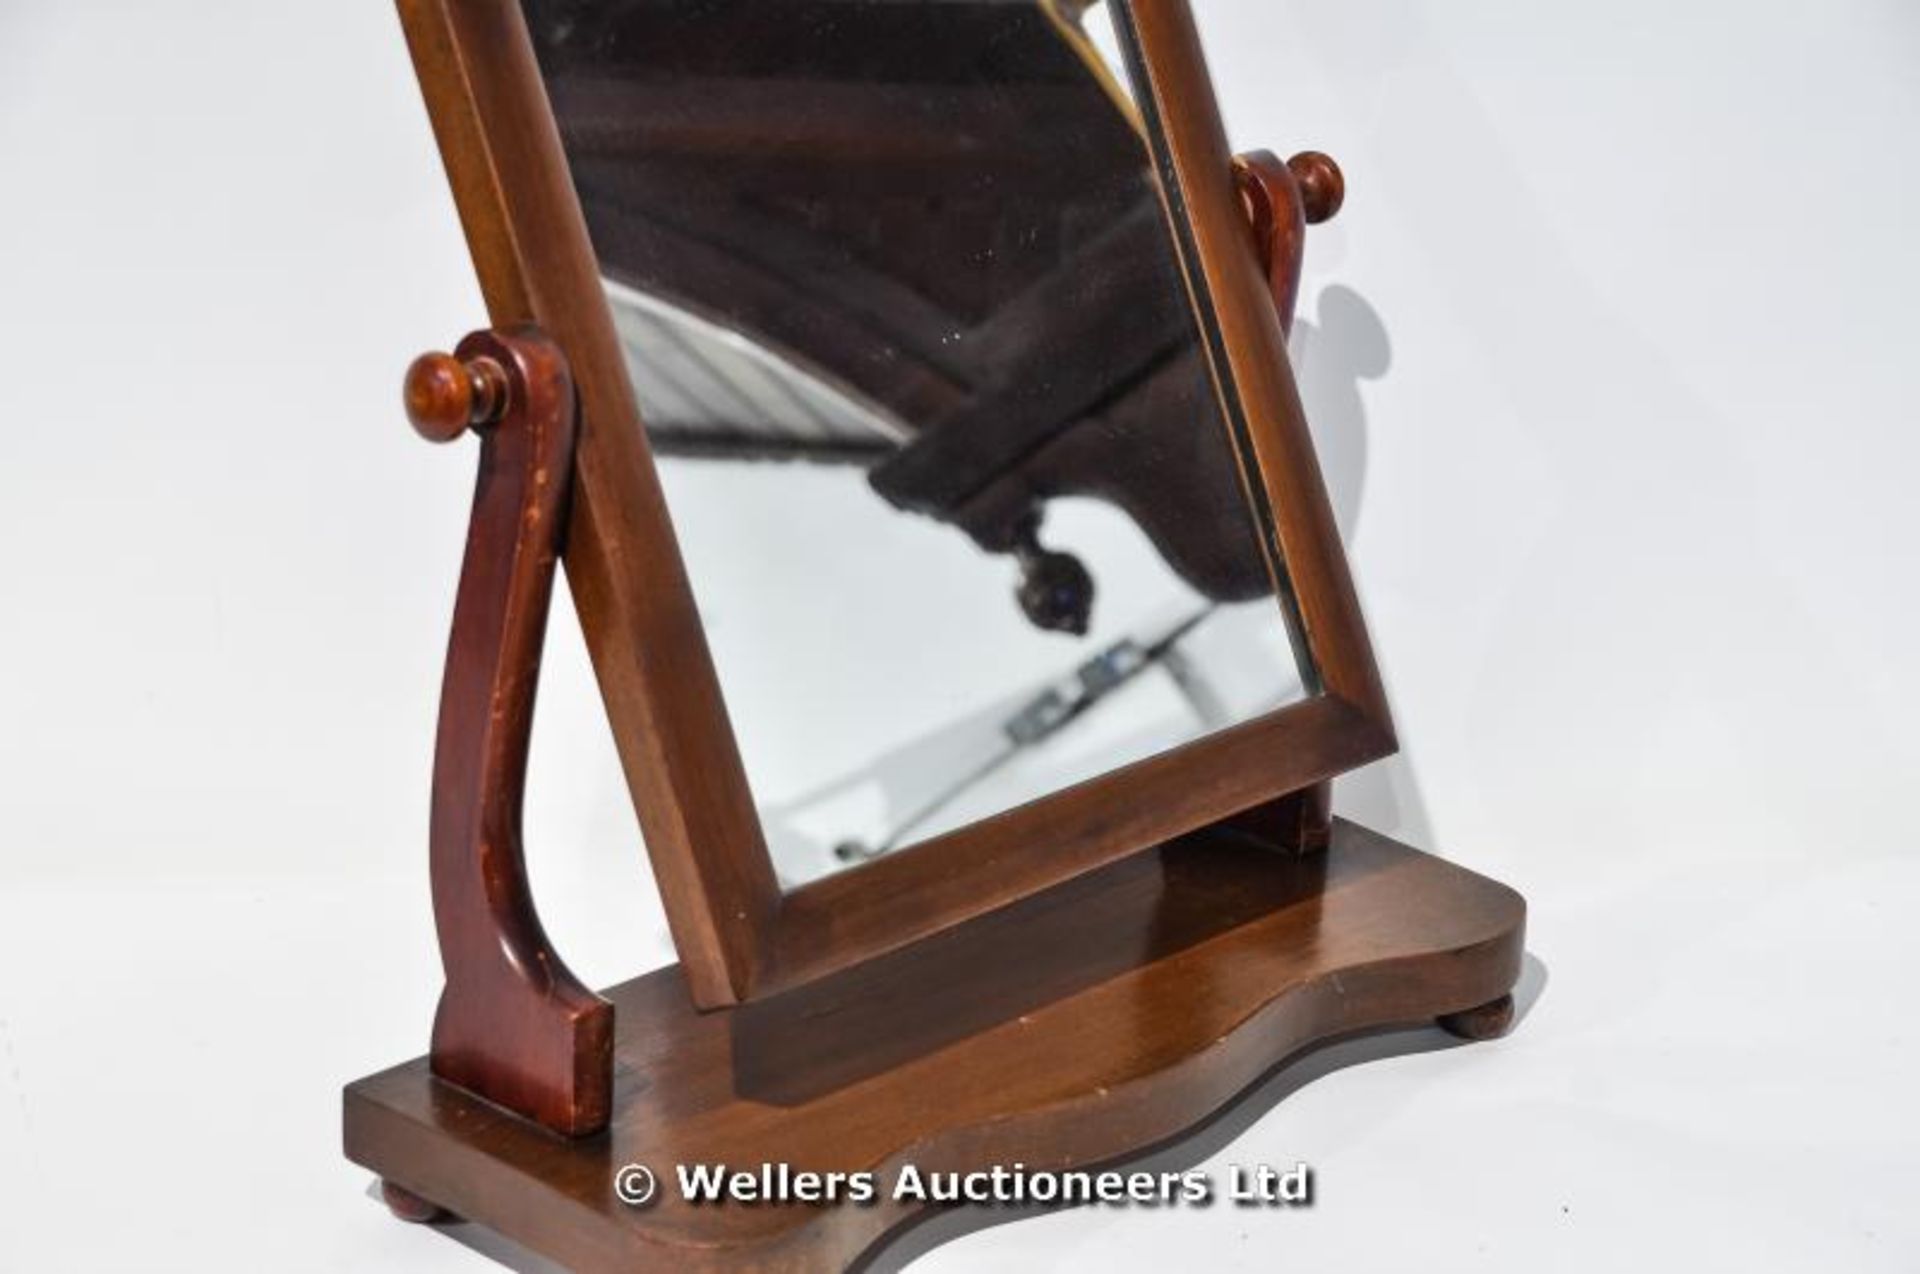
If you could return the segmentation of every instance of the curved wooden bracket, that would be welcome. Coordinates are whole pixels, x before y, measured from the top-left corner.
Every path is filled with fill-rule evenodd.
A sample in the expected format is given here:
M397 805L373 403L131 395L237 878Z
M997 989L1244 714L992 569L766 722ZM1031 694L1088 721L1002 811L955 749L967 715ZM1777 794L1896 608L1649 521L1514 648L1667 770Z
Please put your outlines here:
M1291 334L1304 254L1305 226L1325 222L1337 213L1344 202L1344 177L1334 159L1318 151L1304 151L1283 162L1271 152L1260 149L1234 157L1234 175L1283 333ZM1332 824L1331 782L1323 782L1226 821L1230 824L1274 841L1299 854L1323 852L1330 844Z
M1233 163L1236 185L1246 211L1283 331L1290 333L1296 302L1307 225L1323 223L1336 215L1344 201L1344 177L1334 160L1318 151L1303 151L1282 163L1271 151L1259 150L1235 156Z
M446 442L471 427L482 436L478 478L443 683L435 756L430 834L432 894L446 983L434 1022L430 1057L433 1074L565 1135L586 1135L606 1126L611 1106L613 1007L581 984L560 961L539 921L526 879L521 832L524 784L543 639L570 495L576 415L572 378L561 350L535 328L473 332L452 355L430 354L415 361L406 378L407 413L423 436Z

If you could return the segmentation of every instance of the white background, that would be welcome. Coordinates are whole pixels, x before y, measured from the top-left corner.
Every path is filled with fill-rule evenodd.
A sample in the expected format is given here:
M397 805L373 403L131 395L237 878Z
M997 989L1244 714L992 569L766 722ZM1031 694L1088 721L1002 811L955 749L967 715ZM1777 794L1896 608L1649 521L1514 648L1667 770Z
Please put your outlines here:
M1212 1162L1307 1159L1320 1169L1320 1205L1305 1213L1076 1211L962 1238L916 1269L1507 1269L1913 1269L1920 1260L1920 1061L1911 988L1920 882L1909 826L1916 761L1914 299L1920 292L1920 10L1892 3L1198 3L1236 145L1329 149L1349 174L1348 210L1312 235L1297 356L1401 726L1403 757L1341 786L1346 811L1519 886L1532 902L1530 1013L1509 1041L1316 1070ZM338 1086L422 1049L437 978L424 883L425 793L440 653L471 481L470 458L418 444L399 417L395 384L407 358L477 325L482 313L394 16L385 3L0 4L0 1118L0 1270L477 1270L485 1262L446 1237L391 1222L338 1151ZM536 747L529 839L548 922L588 981L611 982L671 957L577 633L561 603Z

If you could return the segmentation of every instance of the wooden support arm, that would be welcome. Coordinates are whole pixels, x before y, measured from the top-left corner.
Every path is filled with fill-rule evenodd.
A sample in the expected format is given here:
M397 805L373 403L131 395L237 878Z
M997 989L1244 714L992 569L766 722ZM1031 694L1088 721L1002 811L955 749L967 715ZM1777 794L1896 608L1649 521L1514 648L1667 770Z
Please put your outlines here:
M1247 152L1234 158L1235 179L1268 281L1283 331L1290 334L1295 309L1307 225L1323 223L1336 215L1344 201L1344 177L1336 163L1327 155L1314 151L1300 152L1283 163L1270 151Z
M578 982L557 956L538 919L528 886L521 835L524 784L543 639L570 495L576 415L572 378L561 351L536 328L471 333L452 354L424 354L408 370L404 392L408 416L422 436L446 442L472 428L481 438L477 485L448 650L436 741L430 831L431 879L436 925L446 980L433 1027L430 1057L433 1074L565 1135L586 1135L605 1127L611 1111L613 1007Z
M1331 157L1316 151L1300 152L1284 162L1264 149L1235 156L1234 175L1283 333L1291 333L1303 260L1306 225L1322 223L1337 214L1344 200L1344 176ZM1326 850L1332 834L1332 783L1323 782L1227 820L1231 824L1304 855Z

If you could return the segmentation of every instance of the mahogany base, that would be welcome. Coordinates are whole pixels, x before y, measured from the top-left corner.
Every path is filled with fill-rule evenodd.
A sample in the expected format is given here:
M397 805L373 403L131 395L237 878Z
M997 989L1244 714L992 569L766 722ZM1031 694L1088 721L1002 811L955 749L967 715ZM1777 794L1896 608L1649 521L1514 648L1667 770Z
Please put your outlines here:
M496 1231L535 1253L579 1271L839 1271L920 1209L885 1198L902 1164L933 1172L1022 1164L1030 1171L1111 1162L1191 1130L1291 1054L1353 1030L1443 1020L1460 1034L1485 1035L1521 968L1525 903L1511 889L1337 819L1330 853L1306 858L1252 851L1240 833L1215 829L1131 858L892 956L764 1002L703 1014L692 1009L678 965L608 990L618 1016L613 1120L606 1133L570 1141L431 1076L423 1058L352 1084L345 1092L345 1153L401 1190ZM673 1175L677 1164L790 1165L794 1171L877 1171L883 1201L870 1205L692 1205L680 1199ZM616 1174L627 1164L647 1165L660 1183L648 1206L631 1207L616 1194Z

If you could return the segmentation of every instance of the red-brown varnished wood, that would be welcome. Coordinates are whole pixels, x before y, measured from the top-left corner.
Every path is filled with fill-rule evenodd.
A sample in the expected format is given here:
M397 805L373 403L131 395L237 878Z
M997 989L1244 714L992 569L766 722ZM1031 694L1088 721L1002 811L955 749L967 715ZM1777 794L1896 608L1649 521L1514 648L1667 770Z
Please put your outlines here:
M499 327L536 322L565 350L576 381L582 418L565 567L667 917L694 996L703 1004L733 1003L748 992L780 900L778 888L650 452L569 170L518 0L398 0L398 8L492 322Z
M1336 215L1344 204L1345 192L1344 175L1335 161L1323 152L1309 150L1297 153L1287 159L1286 166L1299 187L1304 215L1308 224L1321 224Z
M496 360L483 356L465 361L445 352L431 352L418 357L408 369L403 386L403 400L409 420L420 435L434 442L450 442L470 428L496 423L507 408L508 382L506 370Z
M1264 149L1235 156L1234 175L1283 337L1290 335L1295 313L1305 248L1305 226L1328 221L1344 203L1344 178L1336 163L1321 151L1300 152L1284 163ZM1297 853L1323 852L1329 842L1332 813L1332 781L1324 780L1236 818L1239 824L1270 836Z
M1302 152L1283 163L1271 151L1259 150L1236 155L1232 164L1235 180L1283 337L1290 333L1295 313L1304 252L1306 226L1328 221L1344 203L1344 179L1333 159L1320 152Z
M453 1219L451 1214L446 1210L397 1184L383 1179L380 1183L380 1192L383 1201L397 1219L414 1224L433 1224Z
M1231 835L1205 832L1119 862L886 958L760 1002L703 1015L689 1004L683 970L667 968L608 991L619 1013L616 1115L605 1137L567 1142L441 1083L418 1061L356 1083L347 1092L345 1143L352 1159L568 1268L583 1271L827 1271L841 1269L912 1212L912 1205L691 1207L671 1183L676 1164L791 1165L795 1170L879 1172L883 1194L902 1164L939 1172L1021 1163L1039 1170L1103 1163L1151 1147L1196 1125L1282 1060L1316 1042L1362 1028L1421 1023L1500 997L1520 971L1525 905L1510 889L1341 821L1330 854L1305 857L1251 853ZM631 1209L614 1195L615 1171L630 1163L647 1165L662 1183L651 1207Z
M1290 333L1295 311L1300 271L1303 259L1306 221L1299 188L1290 170L1270 151L1260 150L1235 155L1233 166L1235 182L1252 234L1252 240L1284 335Z
M1238 832L1272 848L1295 854L1324 853L1330 846L1332 821L1331 784L1322 781L1296 792L1221 820L1216 826Z
M1511 1029L1515 1014L1515 1005L1511 994L1505 994L1487 1003L1462 1011L1440 1015L1436 1021L1441 1028L1460 1038L1472 1041L1484 1041L1502 1037Z
M1115 11L1144 49L1163 178L1198 309L1218 332L1214 372L1250 451L1248 487L1271 522L1288 575L1277 583L1295 604L1304 642L1325 694L1352 705L1374 734L1382 757L1395 749L1391 716L1289 361L1278 308L1252 238L1193 15L1186 0L1135 0Z
M415 405L415 375L434 384L419 400L436 434L452 419L474 420L481 436L478 480L450 638L436 741L430 826L430 866L435 919L446 980L432 1029L431 1062L434 1073L563 1134L580 1135L603 1128L610 1113L613 1008L570 974L543 930L529 890L521 840L521 816L529 742L544 634L569 497L575 413L572 381L558 348L535 329L470 334L451 357L420 359L409 376L409 406ZM498 375L498 392L475 400L459 387Z
M1295 804L1291 829L1294 851L1301 853L1325 852L1331 845L1333 814L1332 801L1333 789L1330 781L1321 781L1294 795Z

